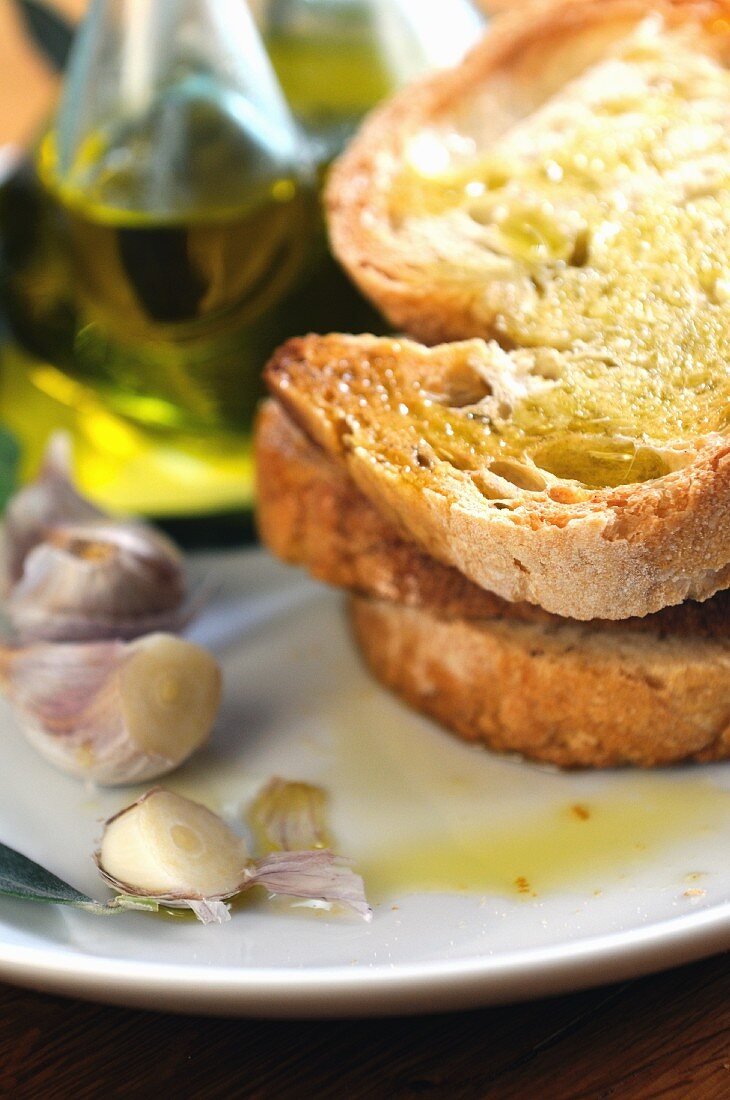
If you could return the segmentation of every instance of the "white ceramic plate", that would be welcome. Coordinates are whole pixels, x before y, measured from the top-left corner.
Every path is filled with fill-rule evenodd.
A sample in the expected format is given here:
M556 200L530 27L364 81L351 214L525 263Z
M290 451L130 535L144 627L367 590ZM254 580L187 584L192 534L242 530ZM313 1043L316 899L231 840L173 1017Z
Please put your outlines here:
M724 766L678 769L656 774L613 773L563 775L464 746L406 710L369 679L350 644L340 598L258 553L212 556L201 563L221 586L214 605L195 628L195 636L219 652L226 672L226 702L211 746L169 780L171 786L239 819L254 790L272 774L322 783L330 793L332 823L340 851L354 857L376 899L373 922L253 898L222 928L131 913L103 920L75 910L0 899L0 977L26 986L93 999L174 1011L289 1016L438 1011L553 993L624 978L717 952L730 946L730 769ZM2 710L3 766L0 778L0 837L95 897L106 896L90 859L101 820L138 795L138 790L88 791L38 758ZM480 882L481 890L410 893L430 876L433 886Z

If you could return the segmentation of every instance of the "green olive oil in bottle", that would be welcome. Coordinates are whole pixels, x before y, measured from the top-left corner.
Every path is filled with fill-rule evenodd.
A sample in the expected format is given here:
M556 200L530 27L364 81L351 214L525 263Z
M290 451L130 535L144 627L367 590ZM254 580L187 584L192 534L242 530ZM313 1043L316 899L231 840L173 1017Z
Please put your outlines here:
M315 181L308 147L292 118L244 0L95 0L75 45L56 119L38 145L33 161L6 184L0 197L4 241L3 292L17 354L25 358L32 379L52 396L97 412L96 430L118 417L116 444L134 462L137 445L151 451L175 446L191 459L179 463L179 490L162 510L187 512L186 499L204 499L186 480L220 464L228 495L238 469L238 503L250 494L250 435L263 362L284 333L282 303L306 274L317 222ZM98 472L83 470L85 486L123 508L134 501L116 498L103 459ZM210 507L222 503L211 488Z

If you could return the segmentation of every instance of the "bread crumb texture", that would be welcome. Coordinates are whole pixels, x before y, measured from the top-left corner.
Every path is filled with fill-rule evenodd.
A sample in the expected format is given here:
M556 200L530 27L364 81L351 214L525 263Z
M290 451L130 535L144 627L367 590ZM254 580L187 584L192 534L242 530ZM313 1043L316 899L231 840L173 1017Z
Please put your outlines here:
M430 246L433 276L470 284L476 296L485 282L485 255L508 264L511 279L500 287L498 269L492 272L500 302L485 298L495 338L508 349L522 382L504 402L491 431L480 430L480 448L592 488L653 479L690 461L686 440L728 430L730 412L730 72L706 50L696 28L664 32L658 19L647 19L605 57L509 129L484 152L475 137L457 130L458 118L412 134L387 199L396 230Z

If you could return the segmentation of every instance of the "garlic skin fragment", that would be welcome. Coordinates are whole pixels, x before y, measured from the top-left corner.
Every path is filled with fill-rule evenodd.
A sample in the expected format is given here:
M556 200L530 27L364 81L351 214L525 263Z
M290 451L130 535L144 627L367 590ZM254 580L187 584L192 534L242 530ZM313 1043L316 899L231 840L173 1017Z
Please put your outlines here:
M122 785L156 778L176 768L208 739L218 710L221 692L221 672L213 656L197 645L170 635L154 634L130 643L106 642L87 644L42 644L0 651L2 688L28 739L46 759L64 771L104 786Z
M243 887L258 885L265 887L270 893L302 898L319 899L348 907L368 922L372 919L372 910L366 900L362 878L351 870L349 861L327 850L306 850L308 851L276 852L261 858L247 869Z
M22 576L25 559L34 546L43 541L51 529L61 523L84 522L104 518L106 514L77 492L71 480L70 439L66 433L58 432L51 436L37 479L15 494L8 504L4 515L3 548L3 569L5 589L9 590Z
M183 559L174 545L161 534L144 525L98 520L81 524L56 526L25 557L23 572L6 601L6 616L22 641L96 641L106 639L130 639L152 631L180 629L191 615L191 605L186 605L187 583Z
M204 806L157 786L107 822L99 851L95 855L96 865L107 884L121 892L120 905L134 896L192 909L204 923L229 919L224 901L258 884L275 893L337 902L350 907L368 921L371 916L360 877L354 874L345 861L326 851L280 852L255 860L250 858L245 841L222 820Z
M327 849L332 847L332 841L326 825L326 793L321 787L298 781L288 781L275 777L267 783L257 795L247 814L248 823L258 842L259 849L266 851L293 851Z

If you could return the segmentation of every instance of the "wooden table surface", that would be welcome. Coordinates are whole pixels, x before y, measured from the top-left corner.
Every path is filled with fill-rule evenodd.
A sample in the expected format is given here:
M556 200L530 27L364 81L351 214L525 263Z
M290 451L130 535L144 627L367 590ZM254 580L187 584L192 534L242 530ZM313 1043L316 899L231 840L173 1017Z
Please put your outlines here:
M730 1098L730 956L725 956L620 985L537 1002L450 1015L358 1021L280 1022L181 1017L86 1004L0 985L0 1096L37 1098L158 1097L166 1091L185 1098L210 1097L419 1098L423 1097L573 1100L580 1098ZM29 44L13 0L0 0L0 142L26 140L43 117L55 80ZM57 0L57 7L68 15L81 10L85 0Z
M91 1005L0 986L0 1095L17 1098L182 1097L311 1098L315 1099L480 1098L484 1100L594 1100L611 1097L633 1100L676 1097L703 1100L730 1097L730 959L726 956L630 983L555 999L449 1015L371 1020L280 1022L183 1017Z

